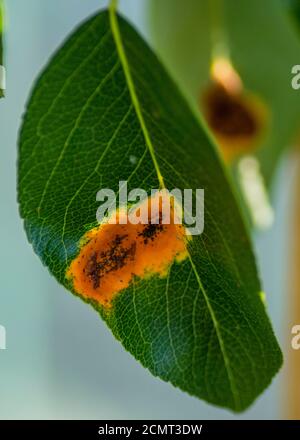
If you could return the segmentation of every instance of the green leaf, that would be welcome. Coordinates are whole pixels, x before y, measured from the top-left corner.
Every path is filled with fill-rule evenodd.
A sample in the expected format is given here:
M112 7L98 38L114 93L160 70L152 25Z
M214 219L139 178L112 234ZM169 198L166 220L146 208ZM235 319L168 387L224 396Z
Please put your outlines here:
M5 76L5 71L3 71L4 67L3 66L3 43L2 38L4 21L3 23L3 4L2 0L0 0L0 98L4 96L4 91L2 87L3 87L3 81L5 81L4 74Z
M112 9L109 13L104 11L85 22L67 41L50 62L36 84L27 108L20 136L19 169L18 183L20 210L28 237L35 251L59 282L91 304L102 316L116 337L152 373L195 396L236 411L245 410L266 387L281 365L282 357L260 296L260 286L248 236L231 189L211 140L154 54L132 27ZM167 272L136 277L131 272L129 285L114 296L109 308L101 298L101 284L97 291L98 300L74 288L75 280L66 275L80 254L93 244L88 232L103 235L104 227L97 228L96 212L99 205L95 196L100 188L110 188L117 192L120 180L128 180L128 189L144 188L149 195L152 188L205 188L205 232L187 241L185 259L168 261ZM157 259L177 242L172 234L163 245L163 233L154 242L145 240L144 257L150 257L152 245L160 250Z

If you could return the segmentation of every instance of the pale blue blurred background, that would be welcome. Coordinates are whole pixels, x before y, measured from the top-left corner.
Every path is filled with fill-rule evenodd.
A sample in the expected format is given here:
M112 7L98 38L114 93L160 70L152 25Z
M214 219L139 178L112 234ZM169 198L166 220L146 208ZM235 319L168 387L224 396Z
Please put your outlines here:
M149 419L270 418L281 418L281 396L283 385L283 372L279 375L268 390L247 412L239 416L213 407L191 397L153 377L136 362L115 340L94 311L60 287L36 257L26 239L18 212L16 200L16 178L17 136L21 117L33 80L52 52L79 22L107 3L99 0L8 0L7 5L8 19L6 37L7 98L0 101L1 195L1 262L0 323L7 328L7 350L0 350L0 419L13 418L126 419ZM286 213L291 204L290 194L294 177L293 168L287 160L282 165L275 184L276 221L271 230L257 237L256 246L268 302L268 307L276 332L282 345L288 337L290 329L285 326L286 300L287 239L290 220ZM145 7L147 0L122 0L119 8L136 25L146 38L150 41Z

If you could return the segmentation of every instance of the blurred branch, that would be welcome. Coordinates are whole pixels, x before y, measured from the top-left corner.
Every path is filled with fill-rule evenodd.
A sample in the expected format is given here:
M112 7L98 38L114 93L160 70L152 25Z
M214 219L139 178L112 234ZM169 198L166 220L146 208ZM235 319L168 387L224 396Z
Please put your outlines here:
M296 169L296 178L294 194L292 206L293 206L293 211L290 242L291 246L290 271L290 277L289 279L291 296L289 301L288 316L290 317L289 326L290 330L294 326L300 323L300 151L295 152L297 164ZM289 419L295 419L300 420L300 352L291 347L291 341L289 340L287 352L287 374L286 378L287 386L287 398L285 407L287 412L286 417ZM291 339L292 335L289 333L289 339Z

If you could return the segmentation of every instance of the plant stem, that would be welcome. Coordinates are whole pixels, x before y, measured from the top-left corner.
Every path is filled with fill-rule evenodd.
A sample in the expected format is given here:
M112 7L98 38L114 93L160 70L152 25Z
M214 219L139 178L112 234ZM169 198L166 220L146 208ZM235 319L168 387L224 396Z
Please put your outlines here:
M230 58L228 41L225 29L225 25L224 8L223 0L210 0L209 5L210 23L211 33L211 61L213 62L216 58L221 57Z
M110 11L112 12L116 12L116 11L118 7L118 0L110 0L109 7Z

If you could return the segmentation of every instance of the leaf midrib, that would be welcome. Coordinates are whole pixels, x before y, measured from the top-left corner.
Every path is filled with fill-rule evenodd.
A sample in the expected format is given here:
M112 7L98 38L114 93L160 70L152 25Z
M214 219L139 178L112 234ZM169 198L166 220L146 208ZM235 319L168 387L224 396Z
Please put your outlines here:
M146 144L149 150L157 175L159 182L161 188L165 188L164 181L159 168L150 136L147 129L145 121L143 117L140 105L135 89L134 83L131 74L130 69L125 52L118 24L118 21L114 4L112 4L109 10L110 21L112 34L114 38L116 46L118 52L125 76L129 91L132 101L134 107L144 135Z
M141 126L142 131L154 165L161 188L165 188L164 180L157 161L154 148L144 119L132 76L124 47L118 22L115 2L112 2L109 9L110 24L112 33L120 59L129 91L136 114ZM229 359L227 355L225 346L214 311L204 287L201 281L188 248L187 249L188 257L200 289L202 292L214 326L219 343L227 374L232 395L236 409L240 408L240 401L235 382Z

